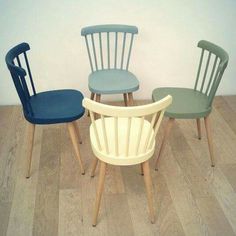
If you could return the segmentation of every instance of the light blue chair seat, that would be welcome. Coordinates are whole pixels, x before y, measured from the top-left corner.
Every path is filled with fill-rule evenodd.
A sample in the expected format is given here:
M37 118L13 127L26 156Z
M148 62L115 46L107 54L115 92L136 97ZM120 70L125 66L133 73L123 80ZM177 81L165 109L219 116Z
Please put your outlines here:
M117 94L130 93L135 91L139 89L139 82L135 75L129 71L116 69L112 69L110 70L101 70L94 72L89 75L89 88L92 93L99 94Z
M139 89L139 82L133 73L129 72L129 66L134 37L138 33L138 29L136 26L107 24L105 25L97 25L85 27L81 30L81 34L85 39L91 70L92 71L89 77L88 86L91 92L91 99L100 103L101 95L106 94L123 94L125 105L133 105L133 92Z

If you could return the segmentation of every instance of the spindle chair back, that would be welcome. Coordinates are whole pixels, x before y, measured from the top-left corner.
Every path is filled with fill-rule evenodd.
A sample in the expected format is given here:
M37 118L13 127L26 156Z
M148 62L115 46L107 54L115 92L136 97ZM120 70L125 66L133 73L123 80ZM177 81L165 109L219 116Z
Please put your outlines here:
M222 48L210 42L204 40L200 40L197 47L201 48L201 54L198 68L197 73L196 82L195 80L194 90L200 91L202 93L208 96L208 100L209 100L208 106L211 106L216 92L221 80L228 63L229 57L226 51Z
M9 51L6 57L6 60L7 66L10 72L17 91L19 97L21 101L24 111L24 113L28 114L32 114L33 112L31 105L29 101L31 95L36 95L36 92L31 72L29 62L27 56L27 52L30 48L28 44L26 43L21 43L21 44L15 47ZM28 84L29 82L31 86L31 89L29 89Z
M90 65L92 72L100 70L109 69L115 69L128 70L129 66L134 37L134 35L138 33L138 29L136 26L120 25L99 25L95 26L91 26L83 28L80 34L85 37L85 39Z
M155 137L157 133L166 108L171 102L171 97L167 95L167 97L155 103L141 106L131 107L118 107L101 104L86 98L83 101L83 105L89 110L91 118L91 129L95 135L96 147L104 156L112 156L117 158L122 157L122 161L124 161L124 165L128 165L123 158L127 158L137 156L142 156L152 150L155 143ZM99 120L95 120L95 114L101 117ZM113 139L110 133L113 133Z

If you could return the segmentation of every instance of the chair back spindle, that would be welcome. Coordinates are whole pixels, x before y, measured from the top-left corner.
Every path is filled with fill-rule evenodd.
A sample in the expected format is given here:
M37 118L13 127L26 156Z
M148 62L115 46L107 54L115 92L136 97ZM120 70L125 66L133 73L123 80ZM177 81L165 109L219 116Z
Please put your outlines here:
M92 124L94 131L97 144L98 148L101 150L102 149L100 139L98 133L97 126L95 120L94 112L90 111L90 113Z
M27 83L27 74L28 76L30 81L31 87L33 94L31 95L36 95L36 92L31 72L26 52L31 49L27 43L22 43L12 48L7 54L5 58L6 63L8 68L10 72L15 86L19 97L23 107L23 109L26 114L30 114L33 115L33 110L31 105L29 101L31 96L29 90ZM23 68L23 61L27 68ZM23 54L23 60L20 59L22 54ZM17 66L16 64L14 61L17 61Z
M134 35L138 33L138 30L136 26L120 25L98 25L96 26L92 26L86 27L81 30L81 35L85 37L85 39L90 65L92 72L100 70L118 69L122 70L126 70L128 71L130 60L133 43ZM105 66L104 60L107 62ZM112 49L114 44L114 51ZM100 57L96 56L100 54ZM105 60L105 55L107 57ZM94 42L97 41L97 43Z
M201 54L198 68L197 75L194 87L194 90L197 90L203 93L207 96L208 96L208 105L211 106L216 92L220 82L223 74L228 64L229 57L226 51L220 47L214 44L204 40L200 40L197 47L201 48Z

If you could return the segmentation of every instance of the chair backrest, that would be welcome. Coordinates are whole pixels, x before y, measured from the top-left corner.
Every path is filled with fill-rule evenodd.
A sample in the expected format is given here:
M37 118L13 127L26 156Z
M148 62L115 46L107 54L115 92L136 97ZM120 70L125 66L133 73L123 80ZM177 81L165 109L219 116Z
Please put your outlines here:
M137 132L137 140L135 139L136 144L132 144L132 146L135 145L135 155L139 155L147 152L153 147L155 139L157 133L164 114L166 108L170 105L172 101L172 97L168 95L161 100L151 104L139 106L131 107L120 107L107 105L96 102L86 98L83 101L83 106L89 110L92 123L92 127L94 132L98 148L107 155L114 148L109 147L109 143L107 139L108 133L111 129L111 127L106 127L105 117L110 117L114 118L114 127L112 127L114 131L115 149L115 155L119 156L121 152L121 148L123 150L122 155L129 156L129 151L131 143L135 141L130 139L130 131L132 126L137 125L136 130ZM127 129L124 136L125 146L120 147L118 136L118 132L123 128L119 126L119 119L123 119L124 122L127 122ZM102 132L99 133L99 130L95 121L95 113L100 115L102 124ZM145 133L143 128L149 117L151 118L150 123L151 125ZM102 150L101 142L105 144L105 150ZM141 139L142 137L142 150L140 150ZM137 118L140 118L138 124L137 123Z
M138 33L138 29L136 26L120 25L111 25L98 25L86 27L81 29L81 35L85 37L85 40L88 54L91 68L92 72L99 70L108 69L117 69L128 70L133 43L134 35Z
M28 89L26 78L28 74L32 90L33 95L36 95L36 91L34 85L32 76L27 56L26 52L31 49L27 43L22 43L18 45L9 50L7 54L6 55L5 60L8 68L10 72L15 86L19 97L21 101L24 111L28 114L29 114L33 115L33 111L31 106L29 102L30 97L30 93L29 88ZM28 73L26 73L26 70L22 67L26 68ZM22 58L23 60L20 59Z
M211 106L216 93L218 87L224 72L228 64L229 57L227 52L225 50L218 46L210 42L204 40L200 40L198 44L198 47L202 49L201 52L200 60L198 69L197 73L197 77L195 83L194 89L199 91L203 93L208 96L209 100L209 106ZM205 63L205 67L203 66Z

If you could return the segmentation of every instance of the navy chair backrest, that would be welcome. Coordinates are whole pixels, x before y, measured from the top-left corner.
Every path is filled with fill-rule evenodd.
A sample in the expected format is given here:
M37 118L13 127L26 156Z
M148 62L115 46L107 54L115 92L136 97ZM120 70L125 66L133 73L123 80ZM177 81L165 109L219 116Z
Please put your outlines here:
M26 52L27 51L31 49L27 43L22 43L18 45L9 50L7 54L6 55L5 60L8 68L10 72L15 86L19 97L20 99L25 113L29 115L33 115L33 111L29 101L31 96L27 85L26 76L28 75L30 80L30 82L32 89L33 95L36 95L36 91L34 85L32 76ZM23 61L26 67L28 73L26 73L26 71L23 67ZM24 58L22 59L24 60L20 61L20 57Z

